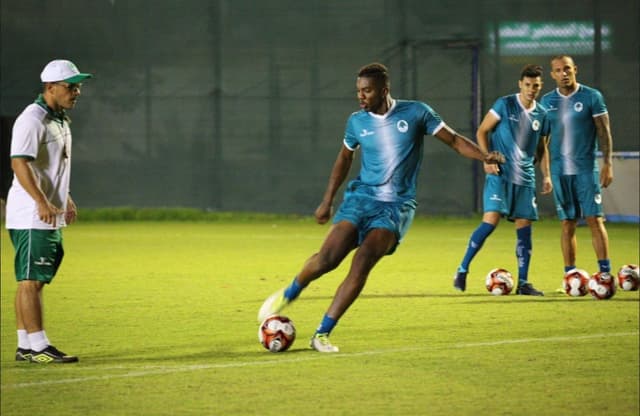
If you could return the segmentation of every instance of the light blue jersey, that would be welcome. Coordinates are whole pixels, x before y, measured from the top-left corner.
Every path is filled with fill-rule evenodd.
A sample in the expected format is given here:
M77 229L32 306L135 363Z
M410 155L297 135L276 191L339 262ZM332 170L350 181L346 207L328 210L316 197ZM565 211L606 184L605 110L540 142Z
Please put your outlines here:
M536 150L540 137L549 135L549 126L546 110L536 101L530 110L525 109L518 98L518 94L500 97L494 104L490 111L499 121L492 132L488 148L492 151L498 151L505 156L505 163L500 165L501 175L505 181L519 185L535 188L535 170L534 165Z
M556 89L544 95L541 101L542 105L547 109L551 128L550 152L551 170L552 175L575 175L593 172L598 170L596 159L597 144L595 124L593 118L608 113L602 94L598 90L579 84L577 90L568 96L564 96Z
M361 169L358 177L349 183L347 189L354 194L368 197L379 201L400 202L415 199L416 193L417 178L423 157L424 135L435 134L445 125L439 115L426 104L418 101L396 100L385 115L379 115L361 110L352 114L348 119L344 139L345 146L352 150L361 147Z

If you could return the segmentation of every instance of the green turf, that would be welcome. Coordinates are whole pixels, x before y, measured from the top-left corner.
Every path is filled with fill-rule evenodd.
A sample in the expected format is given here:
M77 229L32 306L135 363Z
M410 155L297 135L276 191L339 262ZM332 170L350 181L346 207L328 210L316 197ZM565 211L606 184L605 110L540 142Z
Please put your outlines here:
M483 285L485 272L499 266L515 271L513 225L505 222L495 231L473 264L466 293L460 294L451 288L451 277L478 219L417 219L397 253L380 261L363 293L333 332L332 341L342 349L338 355L323 355L308 349L307 343L345 273L349 262L312 284L285 313L295 321L299 337L289 352L270 354L257 342L256 312L266 296L288 283L306 258L318 248L328 228L314 224L309 218L256 218L248 221L218 220L214 222L93 222L71 226L64 232L67 255L55 283L45 289L47 335L61 350L81 356L79 364L43 366L12 361L15 352L13 254L6 230L2 230L1 415L303 415L316 414L345 415L639 415L639 293L620 291L608 302L553 293L560 286L562 271L558 221L547 219L535 224L531 282L548 294L543 298L490 296ZM612 263L616 269L625 262L639 262L639 226L609 224ZM592 273L597 268L587 228L578 229L579 265Z

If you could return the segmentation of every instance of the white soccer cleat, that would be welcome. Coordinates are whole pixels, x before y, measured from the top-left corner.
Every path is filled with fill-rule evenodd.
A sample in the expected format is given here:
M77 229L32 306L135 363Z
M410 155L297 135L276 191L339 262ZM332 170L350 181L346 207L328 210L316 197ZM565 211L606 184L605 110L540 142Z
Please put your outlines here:
M258 322L262 323L266 318L272 315L278 314L289 302L284 296L284 289L280 289L265 300L258 313Z
M321 334L316 334L311 338L310 343L310 347L319 352L324 353L335 353L339 352L339 348L336 346L334 346L330 343L328 334L325 333Z

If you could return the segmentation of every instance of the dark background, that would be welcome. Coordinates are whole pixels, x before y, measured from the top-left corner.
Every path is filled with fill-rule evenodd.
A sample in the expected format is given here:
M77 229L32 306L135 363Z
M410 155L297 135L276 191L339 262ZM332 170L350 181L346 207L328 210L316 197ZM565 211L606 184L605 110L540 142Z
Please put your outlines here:
M340 148L346 119L357 107L354 76L361 65L378 60L391 69L393 97L425 100L461 133L473 138L475 126L497 97L516 92L520 68L527 63L539 63L546 69L544 93L556 85L548 75L550 56L563 52L572 54L579 68L578 80L603 91L610 112L615 150L639 151L639 0L587 0L578 2L493 0L440 1L436 0L303 1L159 0L1 0L0 5L0 114L2 118L2 196L11 178L8 163L8 137L13 120L40 92L39 75L46 62L60 57L74 61L81 71L94 73L95 78L86 82L76 109L72 110L74 142L72 189L76 201L83 207L189 207L225 211L250 211L311 214L322 196L334 158ZM482 179L480 168L427 136L418 197L420 214L467 215L478 211ZM553 213L552 197L539 197L541 213ZM527 22L532 31L518 35Z

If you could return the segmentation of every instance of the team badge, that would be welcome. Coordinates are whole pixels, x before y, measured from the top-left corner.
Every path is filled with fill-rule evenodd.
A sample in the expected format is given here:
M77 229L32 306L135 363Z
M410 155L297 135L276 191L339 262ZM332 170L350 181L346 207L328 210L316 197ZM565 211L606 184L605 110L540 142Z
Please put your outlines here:
M581 112L583 109L583 104L580 102L576 102L574 105L574 110L577 112Z
M399 120L396 125L397 128L399 132L404 133L408 131L408 122L404 120Z
M534 131L538 131L540 128L540 121L536 119L532 123L532 128Z

